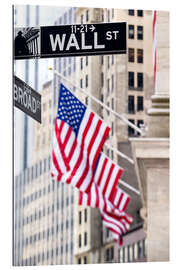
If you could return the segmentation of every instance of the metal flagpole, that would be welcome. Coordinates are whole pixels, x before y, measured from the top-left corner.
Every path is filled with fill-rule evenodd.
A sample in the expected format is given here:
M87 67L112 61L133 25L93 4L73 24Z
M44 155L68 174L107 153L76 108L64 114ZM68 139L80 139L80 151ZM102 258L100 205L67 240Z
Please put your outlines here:
M120 179L118 182L129 189L136 193L138 195L140 195L140 191L136 189L122 180Z
M99 104L112 113L118 118L120 119L129 126L136 130L138 132L142 135L144 135L142 130L132 123L122 115L121 115L114 111L109 107L105 104L90 94L86 92L87 91L83 90L84 89L77 86L68 79L62 75L62 74L55 70L52 69L54 68L49 68L50 71L51 69L54 73L55 74L68 82L73 86L75 87L84 93Z

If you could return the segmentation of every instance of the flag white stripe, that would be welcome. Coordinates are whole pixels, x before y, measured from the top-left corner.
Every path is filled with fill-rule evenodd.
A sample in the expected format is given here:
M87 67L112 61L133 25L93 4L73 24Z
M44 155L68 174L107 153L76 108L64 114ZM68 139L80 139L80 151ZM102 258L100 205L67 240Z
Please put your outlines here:
M56 133L54 136L54 146L53 150L54 148L54 153L56 157L57 161L61 171L63 172L61 173L66 172L66 167L64 163L64 161L60 152L59 146L57 140Z
M111 165L111 163L108 158L108 161L107 161L105 169L103 175L102 180L101 178L100 188L103 190L106 183L109 172Z
M99 130L93 145L90 156L90 161L93 162L95 156L100 143L101 143L102 137L102 133L103 135L105 131L107 126L106 125L105 123L102 123L100 129L101 130Z
M60 134L62 145L64 143L65 137L68 131L69 126L65 123L64 124L61 132L61 136Z
M108 199L110 195L110 193L112 190L113 185L115 181L117 174L119 170L118 166L115 166L113 169L110 179L109 183L108 183L105 195ZM113 164L112 162L111 166Z
M94 178L94 180L97 184L101 173L103 164L105 159L104 155L102 155L102 152L99 160L98 167L97 166Z
M65 147L65 153L68 158L69 154L74 142L76 139L75 133L72 131L71 130L71 134L68 141L67 142L66 146Z

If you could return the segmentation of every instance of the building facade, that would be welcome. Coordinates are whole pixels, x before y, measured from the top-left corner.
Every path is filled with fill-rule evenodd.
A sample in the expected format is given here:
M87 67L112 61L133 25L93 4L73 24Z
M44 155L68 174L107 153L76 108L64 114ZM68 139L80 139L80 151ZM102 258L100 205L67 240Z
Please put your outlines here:
M88 106L108 123L111 129L107 143L131 157L132 153L128 138L140 135L113 115L93 101L86 95L81 93L77 88L82 88L103 102L113 110L124 115L133 123L138 126L146 122L145 116L150 104L150 99L152 92L153 78L152 55L152 11L90 8L69 8L55 21L55 25L68 24L112 22L127 21L127 55L119 55L91 56L54 58L54 69L61 73L63 77L54 75L53 80L44 84L42 94L42 124L34 123L34 134L33 165L24 170L15 180L15 222L14 265L71 264L101 263L112 262L118 263L125 262L144 261L146 257L146 236L143 229L143 222L140 216L140 211L142 204L139 196L120 185L132 197L127 212L133 215L134 221L128 234L124 235L124 243L121 248L113 241L111 233L103 226L100 216L99 210L88 207L78 206L78 192L70 186L53 181L50 177L50 152L54 119L56 115L60 81L68 87ZM122 180L139 189L134 166L104 145L103 151L124 169Z

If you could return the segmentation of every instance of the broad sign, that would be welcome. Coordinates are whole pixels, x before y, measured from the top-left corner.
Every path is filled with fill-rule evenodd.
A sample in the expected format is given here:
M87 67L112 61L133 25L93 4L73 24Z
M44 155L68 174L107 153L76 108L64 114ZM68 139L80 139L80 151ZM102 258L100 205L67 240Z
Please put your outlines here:
M17 77L15 75L14 78L14 103L16 107L20 109L27 114L40 123L41 123L41 95L35 91L28 85L23 81Z
M121 23L111 23L89 24L73 25L53 26L49 26L39 27L39 32L37 28L27 28L22 31L18 29L16 31L15 46L15 59L38 58L60 57L69 56L97 55L112 54L126 54L126 22ZM16 41L19 38L23 44L22 49L18 51L17 46L21 47ZM23 40L23 36L26 40L26 44ZM23 51L23 46L26 47Z

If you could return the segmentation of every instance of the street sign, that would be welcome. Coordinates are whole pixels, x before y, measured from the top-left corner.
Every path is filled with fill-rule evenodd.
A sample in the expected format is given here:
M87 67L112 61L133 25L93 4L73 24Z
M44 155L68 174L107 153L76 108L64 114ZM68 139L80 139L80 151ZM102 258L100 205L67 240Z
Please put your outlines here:
M116 54L126 54L126 22L121 23L110 23L88 24L71 25L55 26L44 26L39 28L39 32L37 28L33 28L23 29L24 31L16 30L15 46L15 59L40 58L60 57L71 56L95 55ZM23 41L25 46L20 50L17 49L17 46L21 47L16 40L18 39L18 35L25 38L28 42ZM28 51L28 54L25 52Z
M41 123L41 95L38 93L23 81L17 77L15 75L14 78L14 102L15 106L27 114L40 123Z

